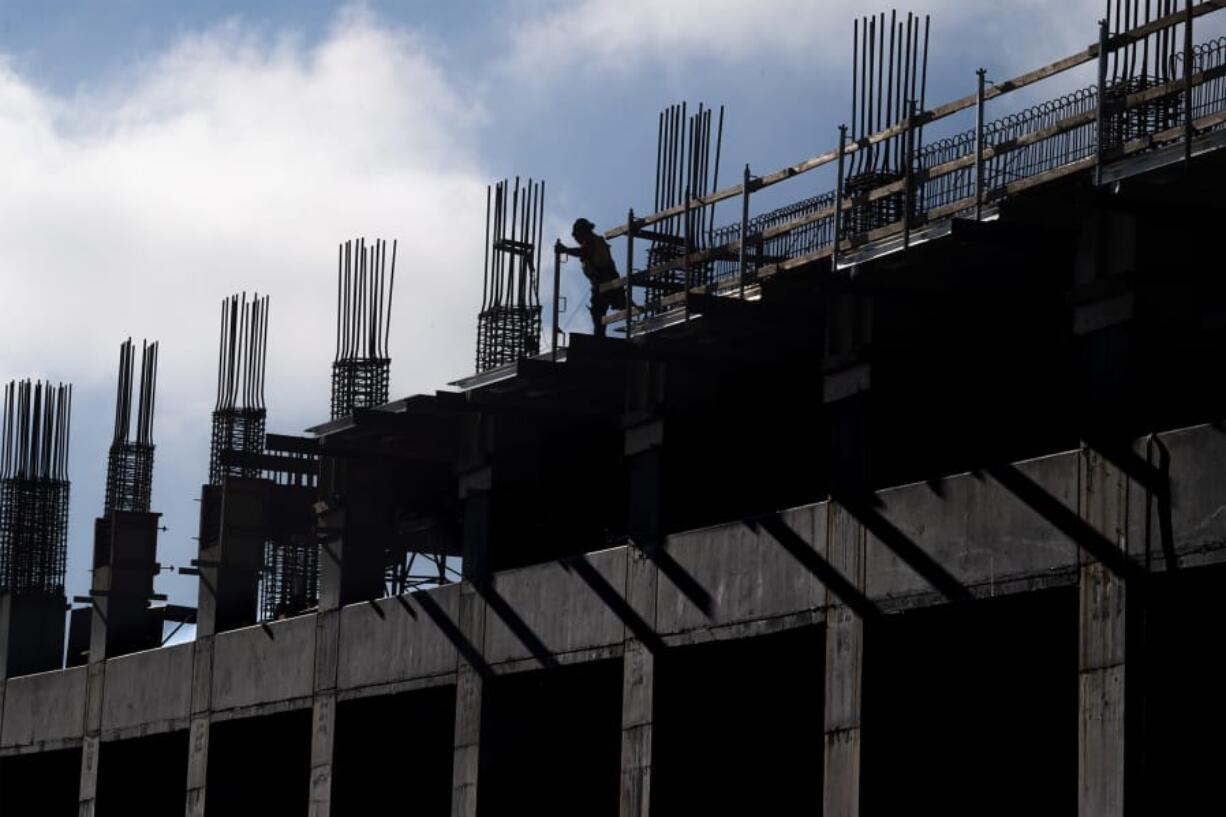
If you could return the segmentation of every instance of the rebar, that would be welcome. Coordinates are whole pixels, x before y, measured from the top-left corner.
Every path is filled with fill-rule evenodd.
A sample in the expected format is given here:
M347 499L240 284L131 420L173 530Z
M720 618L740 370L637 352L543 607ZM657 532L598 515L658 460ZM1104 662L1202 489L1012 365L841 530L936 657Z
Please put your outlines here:
M217 396L213 416L209 474L210 484L220 485L226 476L259 477L259 468L249 465L228 465L223 463L223 452L261 453L264 448L266 411L264 397L269 299L255 294L249 302L246 293L228 297L222 301Z
M0 437L0 588L10 592L63 596L66 565L69 497L68 460L71 408L71 385L24 381L10 382L5 388L3 433Z
M541 323L541 306L539 298L539 278L544 206L544 182L529 179L521 186L520 178L516 177L512 186L509 180L503 180L487 190L486 244L483 277L483 297L478 319L476 366L478 372L488 371L540 353Z
M364 238L340 244L338 255L336 351L332 369L331 419L352 415L355 409L379 406L388 402L390 372L389 339L397 244L392 241L390 265L387 256L387 241L377 239L368 246Z
M131 427L134 378L134 346L130 338L120 346L114 436L109 450L104 511L104 517L115 511L149 512L155 447L152 441L152 427L156 388L158 344L143 342L139 387L137 394L136 430L135 439L131 438Z

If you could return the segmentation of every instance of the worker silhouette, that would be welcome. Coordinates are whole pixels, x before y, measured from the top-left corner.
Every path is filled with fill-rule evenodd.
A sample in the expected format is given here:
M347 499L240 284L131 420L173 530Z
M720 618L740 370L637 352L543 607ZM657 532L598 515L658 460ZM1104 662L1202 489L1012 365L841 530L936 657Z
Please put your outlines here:
M594 335L602 338L605 334L604 317L610 308L624 309L626 305L624 289L617 289L607 292L601 292L601 285L619 279L619 275L606 240L594 232L594 224L583 217L573 223L572 236L577 243L578 247L565 247L559 242L560 251L580 259L583 273L590 283L591 289L589 307Z

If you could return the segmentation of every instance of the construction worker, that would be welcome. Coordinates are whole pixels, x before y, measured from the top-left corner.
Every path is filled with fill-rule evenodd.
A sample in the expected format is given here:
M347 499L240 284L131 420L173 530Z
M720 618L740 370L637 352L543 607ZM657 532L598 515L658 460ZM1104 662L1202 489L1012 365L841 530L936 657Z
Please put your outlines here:
M583 217L573 223L572 236L579 245L575 247L567 247L558 242L558 250L580 259L583 273L591 285L589 308L595 337L602 337L606 334L603 319L610 308L625 309L625 292L620 289L608 292L601 292L600 285L619 279L619 275L606 240L594 232L594 224Z

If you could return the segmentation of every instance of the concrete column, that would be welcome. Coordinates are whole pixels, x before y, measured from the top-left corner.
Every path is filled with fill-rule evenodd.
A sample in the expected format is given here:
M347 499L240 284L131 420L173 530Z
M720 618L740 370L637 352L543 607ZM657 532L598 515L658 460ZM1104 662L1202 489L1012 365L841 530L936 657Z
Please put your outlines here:
M865 621L831 595L826 619L823 817L856 817L860 810L862 702ZM829 558L832 566L858 589L864 589L866 535L863 525L832 500L827 506Z
M92 660L92 653L87 669L87 679L80 778L79 783L79 817L91 817L95 814L98 780L98 770L100 755L102 708L105 685L105 659Z
M1122 575L1118 564L1107 565L1083 552L1080 571L1079 662L1079 814L1085 817L1123 817L1127 793L1139 779L1142 736L1132 724L1138 720L1143 704L1139 663L1143 655L1144 610L1142 589L1133 574ZM1119 468L1094 450L1084 449L1081 461L1080 509L1083 520L1126 555L1128 480Z
M333 750L335 738L339 641L344 562L339 557L343 551L348 513L345 509L320 506L319 527L323 534L321 561L329 566L321 571L320 605L316 620L316 659L314 668L310 786L310 817L330 817L333 769Z
M227 477L224 486L204 486L202 490L198 567L200 577L197 616L197 634L209 635L254 624L257 618L259 572L262 568L264 544L268 537L269 491L273 484L267 480Z
M461 658L457 676L456 704L453 748L452 817L476 817L479 779L483 689L485 680L483 667L473 667ZM460 584L459 625L462 634L476 649L481 650L484 640L487 604L471 582L465 581Z
M187 773L185 807L185 817L204 817L207 783L207 774L209 750L213 641L212 634L203 637L198 634L193 655L193 682L191 698L188 768Z
M623 661L622 731L620 817L646 817L650 815L656 657L650 648L627 629ZM641 551L635 548L627 548L627 603L654 629L655 625L656 593L658 572L653 562Z

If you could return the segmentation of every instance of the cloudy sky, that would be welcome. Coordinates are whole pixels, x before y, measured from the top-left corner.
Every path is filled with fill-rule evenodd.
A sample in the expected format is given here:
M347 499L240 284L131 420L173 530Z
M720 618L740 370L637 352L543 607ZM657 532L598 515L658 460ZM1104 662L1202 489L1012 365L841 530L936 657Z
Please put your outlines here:
M336 243L356 235L400 240L392 334L393 397L433 390L471 371L480 286L485 185L515 174L547 179L546 243L582 214L604 230L623 220L629 206L646 213L652 191L657 112L675 101L727 105L721 180L730 181L747 162L760 174L831 148L838 123L847 118L852 15L880 9L849 0L545 0L332 3L309 0L155 2L151 0L0 0L0 378L41 377L73 382L76 392L71 461L73 492L68 593L85 593L91 519L100 511L118 346L126 336L161 340L154 506L165 514L161 561L180 566L194 555L199 485L205 475L215 368L218 301L233 291L270 293L269 430L294 433L327 417ZM929 102L972 92L978 65L999 80L1073 52L1095 39L1101 0L930 0L911 9L933 14ZM571 306L562 323L585 332L584 287L573 264L563 285ZM195 603L195 581L170 574L158 581L176 602ZM830 185L826 179L804 177L779 195L798 200Z

